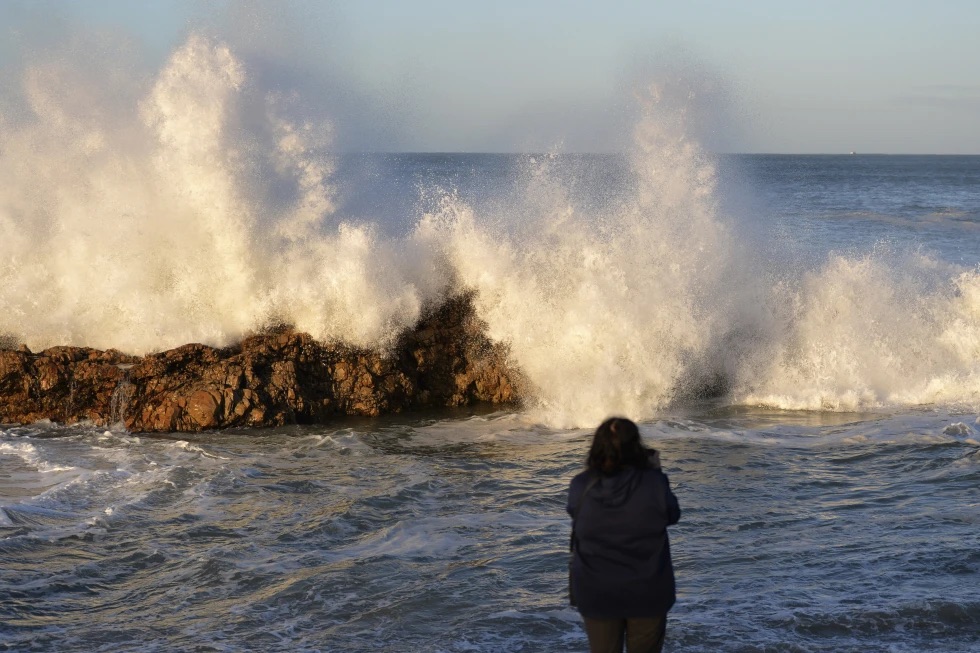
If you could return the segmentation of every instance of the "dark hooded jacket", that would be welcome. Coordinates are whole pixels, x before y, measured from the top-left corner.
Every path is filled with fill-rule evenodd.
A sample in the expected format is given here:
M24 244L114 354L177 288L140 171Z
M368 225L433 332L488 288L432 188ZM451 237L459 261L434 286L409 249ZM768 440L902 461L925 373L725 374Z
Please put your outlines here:
M627 467L610 477L587 471L574 476L570 484L567 510L573 518L573 555L570 568L572 590L578 609L583 616L597 618L642 618L666 614L675 602L675 582L666 527L679 521L680 509L667 477L660 469ZM598 481L582 496L594 475L598 475Z

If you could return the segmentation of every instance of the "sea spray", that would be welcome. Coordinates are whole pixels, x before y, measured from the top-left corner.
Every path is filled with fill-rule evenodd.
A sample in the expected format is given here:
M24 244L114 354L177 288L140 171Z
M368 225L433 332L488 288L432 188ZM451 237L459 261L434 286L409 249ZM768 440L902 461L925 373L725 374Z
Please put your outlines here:
M605 214L584 214L572 200L548 157L533 161L518 216L479 219L474 210L451 197L423 220L420 229L441 229L448 234L450 255L460 283L477 290L476 304L492 338L508 343L519 366L535 387L531 411L543 421L565 425L590 424L613 412L648 418L677 397L686 381L705 372L701 366L727 316L717 309L730 306L730 301L717 302L733 265L733 239L717 208L713 159L686 132L683 117L669 107L664 115L660 87L653 87L646 99L646 114L636 127L636 147L632 157L633 181L626 195Z
M772 296L785 314L785 329L766 345L767 364L742 372L733 397L735 402L789 409L828 410L855 410L913 405L953 405L972 410L980 403L980 275L975 271L963 271L918 252L891 251L883 246L863 255L832 254L821 268L808 272L798 286L784 286Z
M23 74L19 101L28 111L3 116L0 145L0 276L0 335L38 348L71 343L143 354L192 342L226 345L269 323L289 323L319 339L385 349L425 311L455 292L471 290L489 337L505 344L529 382L527 404L531 418L552 424L589 426L612 412L645 419L703 392L726 393L729 402L787 408L847 410L938 403L976 407L980 401L980 274L938 262L925 253L847 251L787 267L788 254L771 251L781 241L760 239L762 219L729 210L715 157L702 146L692 119L699 89L676 81L644 90L626 170L601 202L585 198L559 155L529 156L517 189L502 183L495 201L472 202L450 187L405 236L391 237L376 221L346 218L333 184L329 121L302 100L302 90L262 88L242 59L221 43L193 34L155 76L109 67L103 78L65 58L35 61Z
M0 139L0 171L7 183L0 197L0 226L3 281L0 291L0 330L37 349L59 344L113 347L137 354L193 342L224 345L271 321L288 322L320 339L383 347L419 317L422 307L444 293L445 281L430 264L416 262L412 244L382 240L372 225L347 223L336 214L330 182L331 163L325 154L330 129L294 95L255 87L245 65L224 45L193 34L149 84L138 76L114 84L127 89L122 98L75 86L89 75L64 59L37 63L24 73L23 94L30 116L10 123Z
M653 86L645 97L645 112L637 124L630 161L632 184L603 211L583 211L554 157L534 157L513 216L482 212L451 194L420 223L420 231L441 231L459 283L477 289L477 306L492 338L508 343L516 362L534 388L527 405L532 418L563 426L587 426L614 412L650 419L672 404L706 394L724 394L729 403L809 410L862 410L914 405L946 405L973 410L980 404L980 273L938 261L930 252L878 245L871 251L832 252L827 258L786 264L792 257L771 250L780 244L750 224L756 217L727 212L713 157L697 142L676 88Z

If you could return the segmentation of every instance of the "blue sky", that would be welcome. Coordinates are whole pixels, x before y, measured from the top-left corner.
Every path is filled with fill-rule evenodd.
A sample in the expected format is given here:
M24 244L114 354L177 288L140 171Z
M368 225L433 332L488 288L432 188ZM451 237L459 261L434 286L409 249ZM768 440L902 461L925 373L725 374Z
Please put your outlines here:
M613 150L628 131L626 115L632 91L674 67L709 81L727 100L709 108L719 116L708 139L716 150L764 152L980 153L980 3L966 0L736 1L533 1L365 0L345 2L193 2L189 0L75 0L71 2L23 2L3 0L0 20L17 33L0 51L8 67L21 49L43 40L45 30L110 32L136 41L148 67L158 66L191 30L203 29L230 42L235 51L258 51L273 72L331 108L340 143L346 149L441 151Z

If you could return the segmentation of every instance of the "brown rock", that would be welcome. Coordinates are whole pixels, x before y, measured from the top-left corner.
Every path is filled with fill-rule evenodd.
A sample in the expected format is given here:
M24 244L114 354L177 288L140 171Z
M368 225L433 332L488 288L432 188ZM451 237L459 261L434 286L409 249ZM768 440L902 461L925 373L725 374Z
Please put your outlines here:
M274 426L291 422L314 423L339 415L376 415L414 408L465 405L477 402L509 403L518 400L519 377L508 363L506 347L489 341L475 316L470 296L464 295L447 300L401 336L391 351L379 352L317 342L310 336L287 328L251 335L236 345L221 349L195 343L138 358L113 350L101 351L77 347L55 347L36 354L25 348L0 350L0 421L25 423L44 418L67 423L89 420L102 425L122 418L131 431L193 431L248 426Z
M199 429L205 429L216 428L219 424L218 420L219 408L222 402L211 392L203 390L199 390L190 395L186 402L185 412L188 418L194 421Z

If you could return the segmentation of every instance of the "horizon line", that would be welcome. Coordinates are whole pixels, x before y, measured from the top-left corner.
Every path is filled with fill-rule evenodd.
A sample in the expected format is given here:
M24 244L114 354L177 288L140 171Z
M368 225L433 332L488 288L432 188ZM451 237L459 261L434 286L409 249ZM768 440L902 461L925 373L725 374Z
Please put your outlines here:
M629 154L625 151L569 151L553 152L531 151L427 150L347 150L330 153L338 155L461 155L542 156L611 156ZM903 152L899 153L877 152L838 151L828 152L775 152L759 151L733 152L708 152L713 155L734 156L816 156L899 157L979 157L980 152L973 153Z

